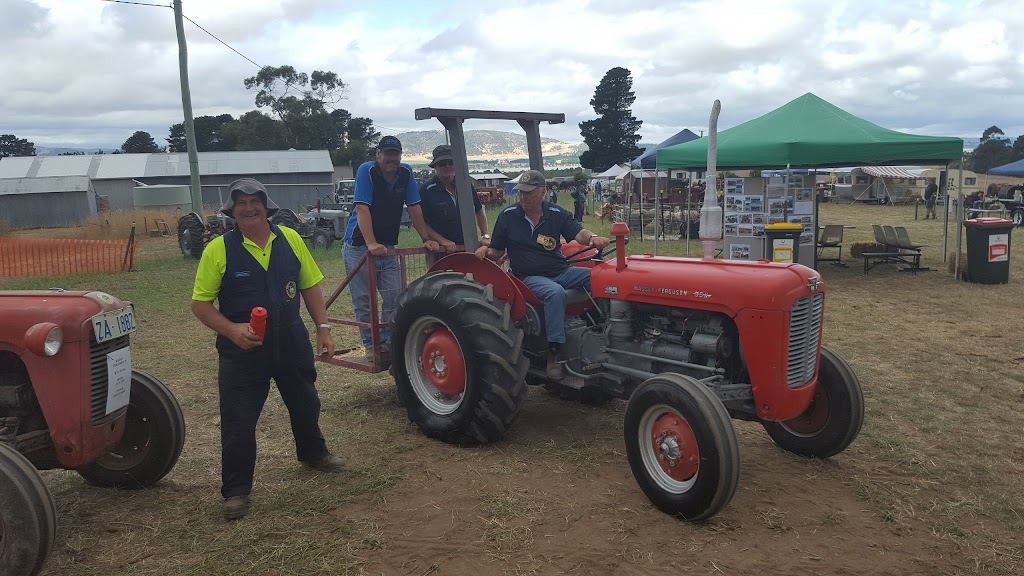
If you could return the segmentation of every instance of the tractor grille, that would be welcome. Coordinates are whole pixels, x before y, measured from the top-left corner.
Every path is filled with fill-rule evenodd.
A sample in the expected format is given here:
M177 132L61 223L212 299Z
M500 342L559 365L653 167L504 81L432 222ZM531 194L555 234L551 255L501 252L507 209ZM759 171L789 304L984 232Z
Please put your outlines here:
M102 343L97 343L93 337L90 338L90 405L91 421L93 425L102 424L120 415L121 411L117 411L107 416L106 411L108 388L107 354L129 346L129 336L127 335Z
M791 388L796 388L802 386L812 379L815 373L822 319L823 305L823 294L816 294L797 300L794 304L791 312L787 370L787 385Z

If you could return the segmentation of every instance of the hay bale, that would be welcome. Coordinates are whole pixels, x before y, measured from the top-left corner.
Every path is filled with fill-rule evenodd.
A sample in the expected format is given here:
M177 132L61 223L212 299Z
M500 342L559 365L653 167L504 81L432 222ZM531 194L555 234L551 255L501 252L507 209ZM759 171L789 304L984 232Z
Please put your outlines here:
M960 271L959 278L965 281L969 280L967 272L968 268L968 258L966 252L961 252L960 257ZM956 276L955 266L956 267L956 254L952 252L947 255L947 272Z
M850 246L850 255L856 259L862 257L863 253L884 252L888 251L885 245L877 242L858 242Z

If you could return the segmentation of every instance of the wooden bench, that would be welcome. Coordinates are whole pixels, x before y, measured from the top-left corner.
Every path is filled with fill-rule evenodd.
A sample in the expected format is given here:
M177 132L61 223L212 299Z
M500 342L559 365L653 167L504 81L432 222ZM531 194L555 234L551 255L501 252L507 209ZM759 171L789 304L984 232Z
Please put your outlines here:
M889 263L907 265L900 271L909 271L915 274L920 270L925 270L920 267L920 262L921 252L871 252L863 253L864 263L864 275L867 275L870 269L880 264Z

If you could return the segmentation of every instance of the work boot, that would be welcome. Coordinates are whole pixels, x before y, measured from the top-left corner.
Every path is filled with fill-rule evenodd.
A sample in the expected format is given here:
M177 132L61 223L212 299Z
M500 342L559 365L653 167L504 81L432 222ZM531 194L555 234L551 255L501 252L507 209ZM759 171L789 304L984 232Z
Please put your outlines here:
M242 518L247 515L249 504L249 495L242 496L234 496L226 498L221 506L225 520L234 520Z
M562 365L558 361L558 352L549 350L547 358L546 375L547 373L548 378L555 380L560 380L563 378L564 374Z
M324 473L328 473L332 474L341 472L346 468L342 459L328 452L325 456L317 460L304 462L304 465L311 469Z

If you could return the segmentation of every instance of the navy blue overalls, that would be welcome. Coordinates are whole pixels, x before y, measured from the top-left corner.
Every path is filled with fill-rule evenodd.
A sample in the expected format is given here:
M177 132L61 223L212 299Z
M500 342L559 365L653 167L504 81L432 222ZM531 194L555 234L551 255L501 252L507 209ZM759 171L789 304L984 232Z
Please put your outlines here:
M249 350L243 350L223 336L218 336L216 346L219 353L219 383L222 453L222 494L224 498L249 494L252 488L256 458L256 425L269 392L269 379L274 379L289 413L298 459L304 462L316 461L327 455L327 447L318 424L320 401L315 386L316 375L313 352L308 332L299 315L299 280L300 262L278 227L270 225L274 235L269 265L267 270L244 248L242 235L238 228L224 235L226 268L218 298L220 312L231 321L248 323L253 307L263 306L268 312L264 344Z

